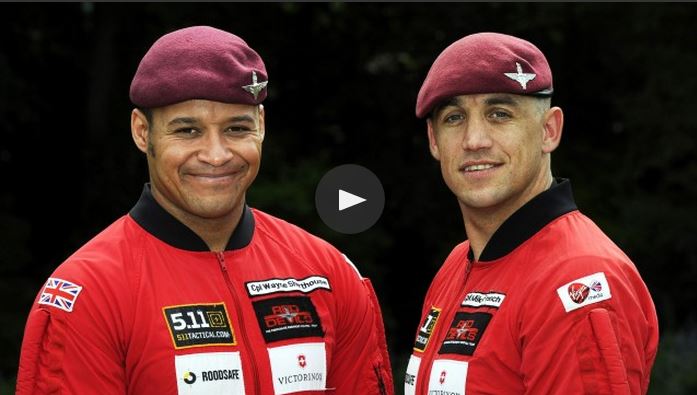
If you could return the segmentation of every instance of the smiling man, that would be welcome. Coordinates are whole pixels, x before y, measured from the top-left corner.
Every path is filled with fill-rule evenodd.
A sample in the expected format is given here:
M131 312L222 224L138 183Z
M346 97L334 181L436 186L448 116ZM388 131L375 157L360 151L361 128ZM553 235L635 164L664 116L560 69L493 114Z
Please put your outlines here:
M569 180L552 177L551 154L560 143L563 124L562 109L551 106L552 73L542 52L528 41L502 34L480 33L462 38L444 50L433 64L417 96L416 115L426 119L430 152L439 163L444 181L458 199L468 239L455 247L434 279L426 296L404 385L407 394L646 394L658 343L657 317L652 299L634 264L593 222L576 209Z
M26 326L17 384L17 394L59 393L78 394L312 394L329 392L337 394L393 394L392 381L380 310L369 280L361 277L351 262L331 245L286 222L248 206L244 195L258 174L265 131L265 112L261 103L266 98L267 74L262 58L239 37L211 27L199 26L175 31L158 39L142 59L131 85L131 130L135 145L146 155L150 179L134 208L77 251L56 269L37 296Z

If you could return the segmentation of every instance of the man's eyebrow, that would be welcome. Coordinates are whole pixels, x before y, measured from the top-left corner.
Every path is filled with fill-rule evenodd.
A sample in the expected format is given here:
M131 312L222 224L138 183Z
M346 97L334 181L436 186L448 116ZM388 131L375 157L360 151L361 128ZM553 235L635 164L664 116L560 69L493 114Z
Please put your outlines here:
M518 106L520 102L512 96L508 95L497 95L495 96L489 97L485 99L485 104L490 105L505 105Z
M195 118L189 117L179 117L172 120L167 124L168 126L177 125L193 125L197 123L199 121Z
M198 119L194 117L178 117L168 122L168 126L178 125L182 125L187 126L194 125L199 123ZM255 122L255 120L252 116L248 115L242 115L238 116L234 116L229 118L223 121L226 123L245 122Z
M452 97L439 103L435 105L429 116L430 118L434 118L438 116L441 111L447 107L454 106L456 107L460 105L460 99L457 97Z
M239 122L255 122L255 118L249 115L241 115L239 116L234 116L227 119L226 121L230 123Z

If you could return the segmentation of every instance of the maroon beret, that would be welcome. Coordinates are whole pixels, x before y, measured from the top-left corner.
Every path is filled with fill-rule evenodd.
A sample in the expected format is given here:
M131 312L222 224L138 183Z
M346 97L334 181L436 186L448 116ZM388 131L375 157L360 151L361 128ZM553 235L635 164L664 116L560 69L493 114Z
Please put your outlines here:
M255 105L261 103L266 96L267 73L262 58L240 38L230 33L207 26L194 26L175 31L159 38L148 51L141 61L130 86L130 99L136 106L144 108L155 108L193 99L203 99L228 103Z
M416 107L416 115L420 118L427 116L434 107L445 100L461 95L489 93L508 93L524 95L550 96L553 90L552 75L548 62L542 52L530 42L508 35L496 33L477 33L465 37L455 42L445 49L433 63L419 92Z

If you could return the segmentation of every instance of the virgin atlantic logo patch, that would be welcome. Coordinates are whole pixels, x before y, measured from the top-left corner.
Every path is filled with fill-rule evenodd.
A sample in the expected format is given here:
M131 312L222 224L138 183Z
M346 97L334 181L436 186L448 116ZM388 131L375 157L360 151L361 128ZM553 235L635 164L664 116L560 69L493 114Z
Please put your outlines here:
M580 283L574 283L568 286L568 290L569 296L572 301L579 304L584 302L587 298L591 290L595 292L599 292L602 291L602 284L598 281L594 281L590 286Z
M606 300L611 298L611 294L609 284L605 275L602 271L588 276L580 278L558 288L557 292L567 313L584 306Z
M584 284L578 283L574 283L568 286L568 294L572 301L579 304L585 301L589 293L590 288Z

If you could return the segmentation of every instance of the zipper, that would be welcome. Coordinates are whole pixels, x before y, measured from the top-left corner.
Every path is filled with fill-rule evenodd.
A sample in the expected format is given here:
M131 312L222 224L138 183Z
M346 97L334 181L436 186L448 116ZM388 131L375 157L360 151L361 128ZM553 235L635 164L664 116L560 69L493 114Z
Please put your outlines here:
M452 308L452 304L448 306L444 305L441 311L441 316L439 316L439 320L443 319L442 323L437 325L438 328L437 333L433 333L431 340L440 339L443 330L448 330L452 318L450 315L450 310L447 310L448 320L445 320L446 314L446 309ZM421 363L418 372L418 377L430 377L430 374L436 354L435 353L430 356L428 364ZM463 294L473 266L473 261L466 257L466 264L465 271L460 293ZM417 390L422 390L429 385L428 382L421 380L417 383L417 387L415 393L421 393ZM428 368L428 375L424 374L426 365ZM458 306L453 310L457 311L460 307L458 302ZM426 356L424 353L424 359Z
M237 315L240 326L241 345L250 357L249 359L252 367L252 372L254 387L254 393L259 395L260 385L257 371L257 367L255 357L247 337L247 333L242 314L241 305L234 287L230 279L223 252L215 252L218 261L225 280L234 302Z
M380 370L381 370L382 364L378 364L378 365L373 367L378 383L378 387L380 395L387 395L386 387Z
M463 291L465 290L465 286L469 277L471 270L472 270L473 262L467 258L467 263L465 272L465 276L464 281L462 287Z

